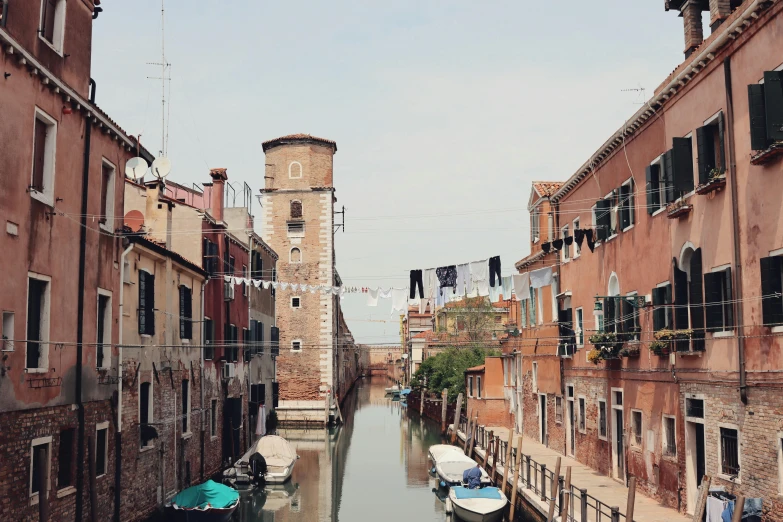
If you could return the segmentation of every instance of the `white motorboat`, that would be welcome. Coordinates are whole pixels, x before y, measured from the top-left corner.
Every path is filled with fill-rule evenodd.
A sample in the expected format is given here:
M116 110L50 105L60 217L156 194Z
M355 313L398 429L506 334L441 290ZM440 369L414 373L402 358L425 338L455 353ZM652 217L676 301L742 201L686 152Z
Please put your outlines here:
M504 494L497 487L485 487L477 489L470 489L459 486L450 488L448 501L453 512L462 520L466 522L496 522L502 519L507 500ZM450 507L447 506L447 513Z
M428 454L429 459L431 460L434 467L438 460L443 458L443 456L448 454L452 452L457 452L464 455L462 448L455 446L447 444L437 444L429 447Z
M464 454L460 451L442 451L434 462L435 472L443 483L444 486L458 486L462 484L464 472L478 465L474 460ZM484 469L481 469L481 482L482 486L491 484L490 478Z
M286 439L273 435L268 435L261 438L230 468L225 471L223 475L224 482L237 489L254 488L254 477L259 471L253 468L258 464L259 460L256 455L262 456L267 468L264 479L267 484L282 484L290 478L298 456Z

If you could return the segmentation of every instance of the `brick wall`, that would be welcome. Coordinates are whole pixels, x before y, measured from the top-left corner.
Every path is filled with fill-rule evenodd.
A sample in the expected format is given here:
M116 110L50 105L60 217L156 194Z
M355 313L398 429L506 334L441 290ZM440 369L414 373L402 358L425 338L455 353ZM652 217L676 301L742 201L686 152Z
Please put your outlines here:
M513 419L509 409L508 403L502 398L497 399L471 398L467 398L467 410L469 418L475 419L477 415L479 424L487 426L513 428Z

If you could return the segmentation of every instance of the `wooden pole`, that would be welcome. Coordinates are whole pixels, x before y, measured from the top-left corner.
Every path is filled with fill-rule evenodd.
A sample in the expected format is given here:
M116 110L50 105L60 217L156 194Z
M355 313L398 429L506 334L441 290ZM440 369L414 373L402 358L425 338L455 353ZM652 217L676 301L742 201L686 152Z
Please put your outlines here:
M626 521L632 522L634 513L635 502L636 484L636 477L631 475L629 482L629 490L627 502L626 515Z
M423 415L424 401L425 401L426 387L422 386L421 392L420 405L420 416Z
M731 522L741 522L744 510L745 500L744 495L740 494L737 498L735 502L734 510Z
M328 426L329 424L330 402L330 399L331 391L327 391L326 395L325 396L325 426Z
M457 432L459 428L459 424L463 399L463 395L464 394L460 393L457 398L453 428L451 436L451 442L453 445L457 436Z
M94 440L92 436L87 437L88 462L90 497L90 510L92 522L98 522L98 505L96 483L96 464L94 452Z
M38 476L38 488L39 510L39 520L42 522L48 522L49 518L49 502L48 487L49 479L47 469L47 449L42 445L35 449L38 454L38 464L37 468Z
M551 489L552 498L550 501L549 510L547 520L547 522L552 522L554 517L556 505L557 498L559 493L559 480L561 465L561 457L557 457L553 478L553 483ZM542 480L546 480L546 478L542 476Z
M492 430L489 433L487 445L484 449L485 449L484 463L484 468L491 480L492 475L491 474L491 468L489 467L489 463L490 453L491 453L494 440L493 441L494 434Z
M565 493L563 496L563 504L561 507L561 520L568 520L568 512L570 500L571 478L571 468L569 465L566 469L564 488ZM628 521L632 522L632 517Z
M468 446L470 442L472 420L468 417L465 435L465 440L463 446L464 452L467 456L468 452Z
M501 485L501 492L505 492L506 490L509 472L511 464L511 460L513 444L513 433L509 432L509 439L507 445L504 469L503 481Z
M517 439L517 454L515 462L515 470L512 484L511 501L509 520L514 520L514 514L515 510L519 476L522 465L522 444L523 438L520 434Z
M444 388L442 392L442 414L441 433L446 435L447 431L447 409L448 405L447 403L448 393L448 389Z
M711 477L705 475L702 480L701 488L700 487L693 519L695 521L699 521L703 520L706 507L706 503L709 490L711 482Z
M495 440L495 445L493 455L493 472L491 480L497 485L498 466L499 462L500 437L496 435Z
M478 418L476 418L473 425L471 441L469 445L469 452L468 456L473 459L473 456L476 444L476 439L478 435Z

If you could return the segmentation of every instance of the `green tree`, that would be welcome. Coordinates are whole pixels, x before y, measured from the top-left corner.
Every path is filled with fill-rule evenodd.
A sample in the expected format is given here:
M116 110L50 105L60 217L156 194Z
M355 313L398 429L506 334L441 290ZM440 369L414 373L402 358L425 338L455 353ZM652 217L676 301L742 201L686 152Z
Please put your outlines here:
M412 386L420 386L426 376L426 383L429 390L439 391L445 388L448 389L448 398L449 402L456 400L457 394L465 392L465 379L464 372L469 368L484 364L485 356L496 356L501 354L500 350L484 343L476 343L471 346L461 347L452 346L447 348L442 352L424 360L415 373L412 382Z

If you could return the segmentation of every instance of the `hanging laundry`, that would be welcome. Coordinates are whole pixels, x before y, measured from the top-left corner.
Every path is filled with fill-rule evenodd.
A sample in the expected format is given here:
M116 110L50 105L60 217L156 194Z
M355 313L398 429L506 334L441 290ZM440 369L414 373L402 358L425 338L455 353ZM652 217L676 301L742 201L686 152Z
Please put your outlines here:
M288 289L289 285L289 283L285 282L280 282L279 285L280 289L284 291Z
M567 237L563 238L564 242L564 244L568 246L572 245L573 241L573 236L565 236Z
M262 283L262 281L260 280L255 280L254 279L253 284L255 287L256 288L260 288Z
M224 277L224 281L227 283L232 283L233 278L230 276L225 275Z
M499 284L493 287L490 287L489 292L490 303L495 303L499 301L500 299L501 289L501 285Z
M265 405L261 404L259 407L256 426L255 435L261 437L266 435L266 428L265 424L266 420L265 409Z
M469 287L470 279L470 269L468 264L461 264L457 266L457 283L454 292L460 296L464 296L470 289Z
M378 305L379 289L377 288L375 289L370 289L368 293L367 294L367 306L375 307Z
M271 281L262 281L263 288L268 290L270 287L272 283Z
M309 288L311 293L316 293L320 288L320 286L318 285L310 285Z
M291 283L290 286L291 291L294 292L298 292L299 288L299 284L297 283Z
M509 275L502 278L502 283L501 292L503 300L511 300L512 298L513 287L512 280L512 276Z
M238 277L233 277L233 284L235 285L239 285L243 283L243 279Z
M429 299L424 298L419 300L419 313L422 314L426 313L428 306L431 310L432 308L432 301Z
M456 285L457 277L457 270L455 264L450 266L440 267L436 269L436 273L439 283L440 288L448 287L453 289Z
M391 289L387 290L384 290L379 288L379 297L383 299L386 299L391 298L392 294L392 290Z
M706 504L706 522L722 522L722 514L727 507L728 501L717 498L713 496L708 496Z
M434 268L430 269L423 270L423 286L424 292L423 297L431 299L434 298L436 291L438 287L438 283L435 269Z
M530 298L529 291L530 283L529 272L522 274L516 274L512 276L514 292L518 301L526 300Z
M552 285L553 276L552 267L548 267L542 269L536 270L529 273L530 279L530 284L531 288L539 288Z
M392 313L396 310L402 312L407 311L408 295L406 288L398 289L391 289L392 297Z
M490 274L490 286L495 288L496 284L496 279L499 286L501 279L501 261L499 256L490 257L488 266Z
M475 282L483 281L488 279L488 270L487 259L481 261L471 262L470 265L471 279Z
M576 229L574 232L574 238L576 243L579 248L581 248L583 240L585 235L585 231L582 229Z
M332 293L332 295L339 295L341 292L341 288L339 287L332 287L331 291Z
M591 229L587 229L585 232L585 237L587 241L588 248L589 248L591 252L594 252L595 245L594 236L594 231Z
M418 288L419 293L419 297L424 297L423 280L423 275L422 270L410 270L410 299L416 299L416 289Z
M489 296L490 292L489 291L489 282L486 278L484 280L476 282L476 289L478 296L484 297Z
M541 248L542 246L542 251L546 254L548 254L550 250L551 244L552 243L546 242L544 243L542 243Z
M276 290L278 288L279 284L278 282L274 281L273 280L270 284L272 288Z
M559 251L562 249L563 243L563 239L556 239L558 240L554 240L552 243L553 248L557 251Z

